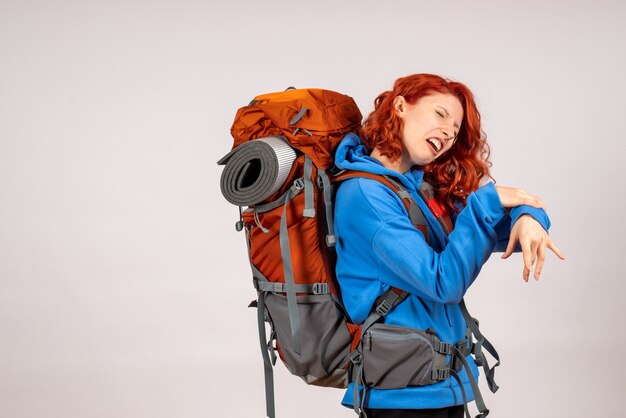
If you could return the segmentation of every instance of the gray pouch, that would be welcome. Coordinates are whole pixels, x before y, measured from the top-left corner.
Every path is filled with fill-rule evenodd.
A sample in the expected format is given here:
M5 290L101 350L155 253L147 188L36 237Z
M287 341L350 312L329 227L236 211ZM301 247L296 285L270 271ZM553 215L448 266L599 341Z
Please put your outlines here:
M265 301L276 335L280 355L289 371L293 374L299 376L309 384L321 386L345 388L348 383L348 370L341 367L350 352L351 338L344 317L330 294L312 295L297 295L297 306L301 328L301 354L294 353L289 318L287 299L283 294L268 293Z
M403 388L407 386L420 386L435 383L431 377L431 373L435 356L434 343L434 335L425 331L407 327L382 324L377 323L371 326L366 332L363 338L363 377L366 384L372 387L383 389L390 389Z

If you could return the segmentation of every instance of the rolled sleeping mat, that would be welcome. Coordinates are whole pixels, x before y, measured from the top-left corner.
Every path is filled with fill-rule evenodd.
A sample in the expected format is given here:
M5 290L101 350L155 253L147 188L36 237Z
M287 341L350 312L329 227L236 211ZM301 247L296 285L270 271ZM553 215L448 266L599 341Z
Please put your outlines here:
M218 161L218 165L226 165L221 176L220 186L223 195L228 202L238 206L251 206L263 201L278 191L287 178L296 157L296 151L281 137L274 136L255 139L241 144Z

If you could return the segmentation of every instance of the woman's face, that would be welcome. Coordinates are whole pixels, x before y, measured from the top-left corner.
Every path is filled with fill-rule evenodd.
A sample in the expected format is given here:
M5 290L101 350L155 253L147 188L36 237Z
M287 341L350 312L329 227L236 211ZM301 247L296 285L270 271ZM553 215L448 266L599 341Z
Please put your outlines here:
M410 104L400 95L394 101L394 107L397 115L403 122L402 136L403 152L400 163L408 168L414 165L423 166L430 163L449 150L452 146L461 126L464 112L461 102L452 94L433 93L419 99L415 104Z

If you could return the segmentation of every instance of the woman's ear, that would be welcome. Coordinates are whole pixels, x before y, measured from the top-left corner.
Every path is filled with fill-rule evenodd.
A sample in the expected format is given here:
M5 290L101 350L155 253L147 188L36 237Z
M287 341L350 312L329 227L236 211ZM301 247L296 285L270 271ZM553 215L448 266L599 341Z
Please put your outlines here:
M403 113L406 106L406 101L404 97L402 96L397 96L394 98L393 105L394 109L397 116L400 117Z

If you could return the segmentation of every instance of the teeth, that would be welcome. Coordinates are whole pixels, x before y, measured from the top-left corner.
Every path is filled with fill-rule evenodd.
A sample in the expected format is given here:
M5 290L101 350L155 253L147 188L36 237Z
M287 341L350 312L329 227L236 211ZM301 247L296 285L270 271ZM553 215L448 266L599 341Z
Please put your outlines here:
M442 145L441 144L437 139L433 139L429 138L428 141L429 142L434 146L437 151L437 152L441 150Z

